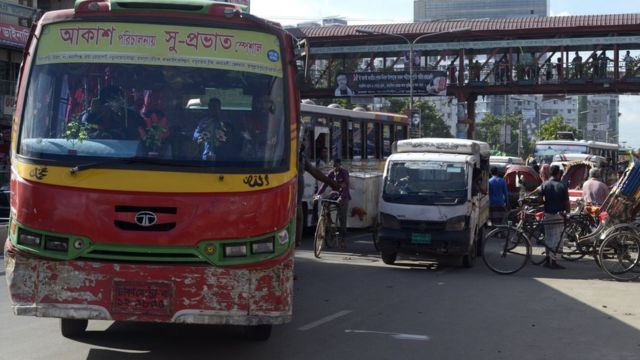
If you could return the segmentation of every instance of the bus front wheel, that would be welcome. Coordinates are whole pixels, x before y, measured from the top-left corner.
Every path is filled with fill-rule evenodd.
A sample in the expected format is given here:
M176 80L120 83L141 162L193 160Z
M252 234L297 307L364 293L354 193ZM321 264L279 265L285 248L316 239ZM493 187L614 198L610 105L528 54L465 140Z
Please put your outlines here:
M269 339L271 334L272 325L268 324L263 324L265 325L260 325L246 326L244 330L245 330L245 337L250 340L255 341L265 341Z
M85 333L88 325L88 320L84 319L66 319L62 318L64 319L60 319L60 327L62 335L67 338L71 338L78 337Z

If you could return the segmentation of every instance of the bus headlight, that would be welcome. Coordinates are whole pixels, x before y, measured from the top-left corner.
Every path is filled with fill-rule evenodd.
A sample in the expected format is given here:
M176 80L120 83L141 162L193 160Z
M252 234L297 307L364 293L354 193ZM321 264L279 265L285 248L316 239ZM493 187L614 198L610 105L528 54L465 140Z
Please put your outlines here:
M69 242L67 238L55 237L51 236L47 236L45 239L45 249L54 251L58 251L65 252L68 250Z
M41 243L42 237L42 235L35 233L29 232L24 230L20 230L17 242L21 245L35 247L39 247Z
M273 240L268 240L270 241L265 241L253 242L251 245L251 250L252 254L264 254L273 253L274 251L274 244Z
M466 229L467 225L467 216L458 216L447 221L445 231L462 231Z
M247 254L247 248L246 244L242 243L243 244L233 244L225 245L224 248L224 253L225 257L245 257Z

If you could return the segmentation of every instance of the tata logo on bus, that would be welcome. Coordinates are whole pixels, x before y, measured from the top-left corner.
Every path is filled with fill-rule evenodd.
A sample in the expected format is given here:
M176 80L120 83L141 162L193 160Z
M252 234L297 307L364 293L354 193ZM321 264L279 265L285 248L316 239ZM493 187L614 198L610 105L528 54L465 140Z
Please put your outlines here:
M279 61L279 53L275 50L269 50L267 54L268 59L272 62L276 62Z
M138 212L135 216L135 222L140 226L144 227L148 227L153 225L156 224L157 220L157 216L155 213L148 211L140 211L142 212Z

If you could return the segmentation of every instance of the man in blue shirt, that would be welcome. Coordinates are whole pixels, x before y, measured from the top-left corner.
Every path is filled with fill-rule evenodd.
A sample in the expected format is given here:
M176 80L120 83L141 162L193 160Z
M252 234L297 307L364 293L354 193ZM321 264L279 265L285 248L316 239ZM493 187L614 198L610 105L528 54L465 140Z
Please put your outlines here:
M492 167L490 171L492 176L489 181L489 187L490 209L491 221L494 226L503 222L504 215L508 199L508 191L506 182L501 175L496 167Z

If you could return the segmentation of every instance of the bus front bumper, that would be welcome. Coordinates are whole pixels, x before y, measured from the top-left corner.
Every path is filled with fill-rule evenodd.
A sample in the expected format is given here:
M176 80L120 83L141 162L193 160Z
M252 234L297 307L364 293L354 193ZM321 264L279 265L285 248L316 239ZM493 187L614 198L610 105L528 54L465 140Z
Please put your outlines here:
M14 313L18 315L45 317L106 320L239 325L281 324L291 321L292 312L293 260L291 252L269 266L245 268L217 268L209 265L169 264L140 264L88 261L60 261L29 256L12 249L6 249L5 263L6 277Z
M451 256L466 255L470 248L470 234L468 229L461 231L441 231L430 233L422 233L405 230L401 230L382 228L379 232L379 245L381 250L394 252L411 255Z

